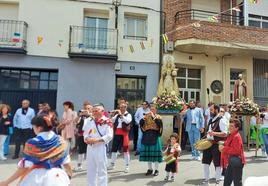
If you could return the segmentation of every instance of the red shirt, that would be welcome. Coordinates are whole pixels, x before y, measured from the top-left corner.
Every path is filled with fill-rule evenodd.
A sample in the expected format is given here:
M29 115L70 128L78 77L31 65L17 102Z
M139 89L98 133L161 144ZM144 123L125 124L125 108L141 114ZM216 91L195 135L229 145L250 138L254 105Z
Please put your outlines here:
M221 156L221 161L222 165L225 169L228 165L229 161L229 157L232 156L237 156L241 158L243 164L247 163L246 162L245 159L243 143L242 139L239 133L240 132L237 132L233 134L230 134L225 142L223 150Z

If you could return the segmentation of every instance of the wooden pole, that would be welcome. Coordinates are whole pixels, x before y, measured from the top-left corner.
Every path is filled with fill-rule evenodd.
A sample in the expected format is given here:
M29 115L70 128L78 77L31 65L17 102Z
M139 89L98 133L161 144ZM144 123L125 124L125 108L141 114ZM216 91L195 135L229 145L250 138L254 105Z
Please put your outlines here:
M179 144L181 147L182 135L182 128L183 120L181 115L179 113L178 117L179 116L178 120L179 124L178 122L179 128L178 132L179 138Z
M259 114L256 119L256 143L255 156L257 157L258 152L259 148L259 129L260 119Z
M250 115L247 115L246 118L247 133L248 137L247 135L248 141L248 145L247 143L248 149L249 152L250 148Z

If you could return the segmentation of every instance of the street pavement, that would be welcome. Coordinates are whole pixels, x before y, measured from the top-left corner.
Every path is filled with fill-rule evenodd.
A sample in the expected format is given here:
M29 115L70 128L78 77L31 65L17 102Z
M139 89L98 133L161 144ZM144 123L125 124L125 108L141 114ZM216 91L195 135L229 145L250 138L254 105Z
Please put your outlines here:
M138 161L137 157L133 156L130 165L130 173L124 173L124 163L122 155L117 159L115 170L108 171L109 179L109 186L168 186L199 185L202 179L202 165L200 161L191 160L191 156L189 152L183 151L182 155L179 160L179 170L174 182L168 182L164 181L165 173L164 169L166 164L161 163L159 167L160 174L156 177L152 176L145 176L145 172L147 171L147 163L141 162ZM247 164L244 168L243 176L243 180L250 176L268 176L268 159L261 157L261 153L259 150L259 156L255 158L255 153L253 150L246 153ZM10 158L6 161L0 161L0 181L6 178L16 170L17 160L12 160ZM86 186L86 170L75 174L72 180L72 186ZM215 179L213 179L215 172L213 166L211 166L211 174L210 185L215 185ZM72 164L75 166L77 157L74 155ZM221 182L220 186L224 185ZM15 185L15 183L11 185Z

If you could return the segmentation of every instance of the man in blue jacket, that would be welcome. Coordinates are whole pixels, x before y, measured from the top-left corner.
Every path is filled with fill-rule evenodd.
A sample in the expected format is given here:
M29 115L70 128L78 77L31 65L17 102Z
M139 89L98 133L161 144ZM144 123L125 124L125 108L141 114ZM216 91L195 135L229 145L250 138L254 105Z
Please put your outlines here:
M204 131L204 117L201 109L197 107L194 100L192 100L188 102L190 107L186 112L186 116L185 114L186 120L186 130L188 133L190 143L192 152L192 158L201 162L200 153L199 151L195 149L194 145L199 139L200 141L200 132L203 133Z

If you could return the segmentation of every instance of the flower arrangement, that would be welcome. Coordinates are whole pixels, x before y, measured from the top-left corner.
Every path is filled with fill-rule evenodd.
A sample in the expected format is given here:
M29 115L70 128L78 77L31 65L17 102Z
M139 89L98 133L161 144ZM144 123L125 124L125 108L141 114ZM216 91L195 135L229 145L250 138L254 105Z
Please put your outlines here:
M251 100L248 98L239 98L241 99L236 99L235 101L230 103L231 109L230 107L230 112L239 115L254 115L258 113L259 113L259 106Z
M160 96L156 97L153 98L153 103L156 104L158 110L171 111L179 111L183 109L184 102L180 97L176 95L175 91L171 91L170 93L166 91L163 91L163 92Z

